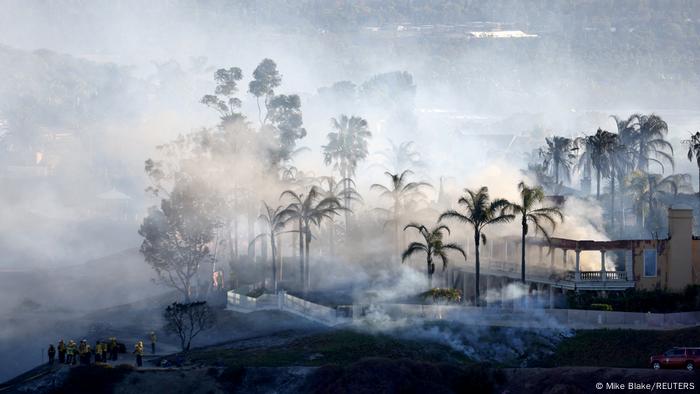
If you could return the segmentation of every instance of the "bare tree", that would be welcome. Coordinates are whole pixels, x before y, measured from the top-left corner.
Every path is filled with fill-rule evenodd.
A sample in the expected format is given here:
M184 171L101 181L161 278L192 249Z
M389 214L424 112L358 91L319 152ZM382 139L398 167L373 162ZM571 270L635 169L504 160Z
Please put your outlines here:
M175 302L165 308L164 317L166 321L165 330L175 334L179 337L181 345L182 351L189 351L193 339L201 332L213 327L216 322L216 317L214 313L204 300L188 303L181 303Z

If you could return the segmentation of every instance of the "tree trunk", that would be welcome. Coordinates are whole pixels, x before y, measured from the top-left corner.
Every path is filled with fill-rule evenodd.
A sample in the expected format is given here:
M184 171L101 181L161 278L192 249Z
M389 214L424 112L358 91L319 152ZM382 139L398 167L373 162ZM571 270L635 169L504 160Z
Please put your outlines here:
M275 246L276 248L275 238L275 234L271 230L271 237L270 235L271 242L271 246L272 268L272 276L274 293L276 294L277 292L277 274L276 255Z
M601 174L599 169L597 169L596 174L596 199L599 200L600 198L600 182Z
M251 206L249 206L248 213L247 223L248 231L248 255L251 259L254 264L256 256L255 241L254 243L255 235L255 229L254 225L255 221L255 216Z
M521 280L524 284L526 280L526 252L525 243L526 235L528 231L527 225L527 221L525 215L523 215L522 224L521 247Z
M299 226L299 258L300 276L300 280L301 288L303 291L305 282L304 269L304 246L303 241L304 237L303 230L303 223L301 217L298 224Z
M614 233L615 229L615 181L614 170L611 174L611 229Z
M311 235L307 224L307 231L305 235L305 278L304 291L305 293L309 290L310 286L309 252L309 248L311 239Z
M399 224L398 203L395 199L394 206L394 238L395 254L396 258L400 259L400 252L399 237L400 239L399 232Z
M480 251L479 246L480 231L475 230L475 239L474 237L475 245L475 306L481 306L480 299Z
M329 246L330 256L332 259L335 255L335 231L333 219L332 218L329 222Z

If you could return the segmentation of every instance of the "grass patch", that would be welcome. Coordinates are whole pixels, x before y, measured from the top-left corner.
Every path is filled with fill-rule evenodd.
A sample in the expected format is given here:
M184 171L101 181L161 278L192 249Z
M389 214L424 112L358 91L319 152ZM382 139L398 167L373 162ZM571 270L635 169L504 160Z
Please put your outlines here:
M649 355L661 353L675 346L700 346L700 327L686 329L666 331L644 330L579 330L571 337L562 340L552 356L541 360L542 366L590 366L640 368L648 367Z
M238 350L217 348L195 349L188 354L189 361L210 365L223 365L229 367L244 367L265 366L269 367L292 366L317 366L329 364L346 365L368 357L382 357L392 359L408 359L429 362L451 362L459 364L470 363L466 356L447 347L433 342L420 342L395 338L387 335L363 333L349 330L336 330L312 335L296 339L289 343L279 346Z

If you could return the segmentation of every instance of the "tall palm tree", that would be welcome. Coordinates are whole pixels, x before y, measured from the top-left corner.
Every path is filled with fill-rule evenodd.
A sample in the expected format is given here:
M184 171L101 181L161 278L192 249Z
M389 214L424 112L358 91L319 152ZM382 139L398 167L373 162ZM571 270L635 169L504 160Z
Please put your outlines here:
M378 153L383 157L388 170L398 173L403 169L408 168L421 168L425 166L425 163L421 160L421 156L415 147L414 141L405 141L398 144L395 143L391 140L389 140L390 147L382 152Z
M439 218L439 222L445 219L455 219L471 226L474 232L475 258L475 301L478 306L480 303L480 260L479 247L480 243L486 244L487 238L484 231L487 226L493 224L510 222L516 217L512 214L508 213L507 210L510 206L510 202L500 197L491 201L487 187L482 187L476 191L465 188L465 195L458 200L458 204L462 205L465 209L464 214L455 210L449 210L441 214Z
M586 136L576 140L576 145L583 148L583 152L579 158L577 165L578 168L591 169L595 170L596 176L596 198L600 200L600 190L601 178L606 178L609 174L609 153L611 148L615 143L616 138L614 134L599 128L594 135Z
M364 160L368 155L368 140L372 135L368 128L368 124L366 120L360 117L354 116L341 115L340 117L331 119L332 125L334 131L327 134L328 143L322 147L324 156L324 162L327 166L332 164L335 170L339 171L341 178L345 180L350 179L354 176L358 163ZM344 206L349 209L351 208L351 199L349 194L344 196L345 203ZM349 190L349 184L346 183L345 188ZM346 229L347 227L347 215L348 211L346 211Z
M546 143L545 147L541 148L539 153L543 160L543 165L553 174L556 186L560 184L560 174L568 181L575 156L572 152L576 149L573 139L557 136L545 139Z
M655 230L660 224L660 216L658 212L663 200L676 195L680 190L691 189L690 180L690 176L686 174L675 174L664 177L659 174L646 174L641 171L634 171L627 179L628 187L633 192L634 204L638 212L638 218L640 218L644 227L650 230Z
M399 223L403 213L403 209L408 199L413 197L426 198L420 189L422 187L433 187L428 182L409 182L408 177L413 173L410 169L405 171L393 174L387 171L384 173L389 179L389 185L385 186L381 184L375 184L371 185L370 190L376 190L381 192L380 197L389 198L392 202L392 208L390 211L392 218L386 223L393 223L394 227L393 235L396 254L398 257L399 251Z
M616 191L615 187L616 181L621 187L624 187L624 178L633 169L633 153L624 145L620 141L619 135L613 134L614 137L607 149L608 160L611 197L611 209L610 207L611 226L614 230L616 217L615 208L615 201Z
M529 224L534 225L535 233L541 232L548 241L550 237L548 230L543 226L543 222L549 223L553 232L555 230L557 223L556 219L563 223L564 218L560 209L557 206L539 207L545 199L544 191L541 186L529 187L522 181L517 185L520 192L520 199L519 203L512 203L511 208L515 214L520 216L522 229L521 238L521 281L525 284L526 260L526 237L529 231Z
M357 192L355 184L352 179L343 179L336 181L334 177L330 176L320 177L319 180L321 183L321 193L324 198L333 198L340 201L348 195L351 201L362 201L361 195ZM336 225L334 221L330 219L329 224L329 248L331 257L335 255L335 235Z
M309 247L312 239L311 224L319 226L324 219L332 220L332 217L340 211L344 209L338 199L334 197L323 197L321 193L316 186L313 186L306 195L297 193L291 190L287 190L282 193L281 198L288 196L292 201L285 210L286 214L290 220L294 220L298 223L300 256L300 272L302 288L304 291L308 290L309 284Z
M273 209L265 202L263 202L263 210L258 219L265 225L266 231L258 235L256 238L269 237L271 246L272 268L273 288L275 293L277 292L278 284L277 253L277 245L276 240L279 234L284 230L289 214L283 206L279 206Z
M698 195L700 199L700 131L698 131L693 134L691 134L690 138L682 141L682 144L688 147L687 156L688 160L692 162L694 158L698 169L699 186Z
M448 226L444 225L438 225L430 229L426 228L425 226L414 223L410 223L404 227L404 232L409 228L415 228L423 238L425 242L411 242L401 256L402 264L409 257L418 252L422 252L426 253L427 272L429 285L429 288L432 288L432 277L435 271L435 267L434 258L439 258L442 262L443 271L445 270L449 261L446 251L453 250L460 252L466 260L466 254L462 248L454 243L443 243L443 230L450 234L450 230Z
M664 161L674 167L673 151L673 147L665 138L668 133L668 126L666 122L657 115L653 114L649 115L635 114L631 117L634 121L634 125L635 131L630 133L632 136L632 144L628 147L635 152L635 160L636 168L644 172L649 172L649 163L659 164L662 174L665 170Z

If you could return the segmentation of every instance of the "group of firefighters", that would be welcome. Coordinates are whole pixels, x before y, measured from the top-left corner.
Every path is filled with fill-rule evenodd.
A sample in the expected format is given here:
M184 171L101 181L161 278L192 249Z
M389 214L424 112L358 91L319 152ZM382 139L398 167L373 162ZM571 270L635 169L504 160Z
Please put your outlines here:
M72 340L65 342L62 338L56 347L51 343L48 348L48 356L49 364L53 364L55 359L56 353L58 353L58 362L62 364L75 365L79 363L81 365L90 365L94 356L94 363L100 362L117 361L119 352L119 344L116 337L112 337L107 341L97 341L94 347L90 346L85 339L81 340L79 344ZM136 357L136 365L141 368L144 352L144 346L143 341L138 340L135 344L133 353ZM151 344L151 353L155 354L157 339L155 333L151 330L149 337Z

